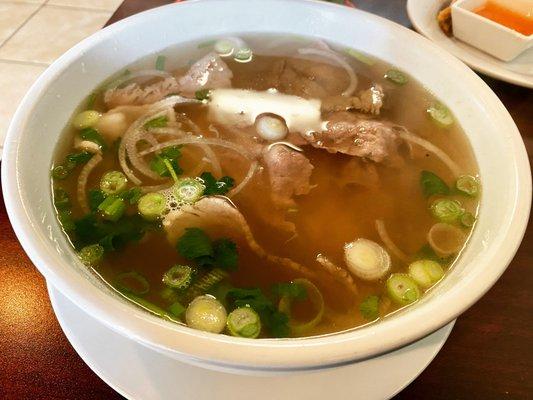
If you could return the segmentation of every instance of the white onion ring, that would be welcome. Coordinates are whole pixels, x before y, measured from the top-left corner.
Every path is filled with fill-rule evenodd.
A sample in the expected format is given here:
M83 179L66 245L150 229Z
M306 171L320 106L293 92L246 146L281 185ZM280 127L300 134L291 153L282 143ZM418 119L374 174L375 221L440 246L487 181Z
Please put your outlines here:
M357 77L351 66L341 57L339 55L332 51L323 50L311 48L302 48L298 49L298 53L304 55L314 55L323 57L329 59L333 61L342 67L347 73L349 77L350 82L348 86L342 93L343 96L349 96L353 94L357 87L358 81Z
M86 187L89 175L92 171L103 159L102 154L96 153L85 165L80 173L78 177L77 188L77 196L78 202L85 213L91 212L88 206L87 201Z
M401 251L392 240L388 234L383 220L376 220L375 225L379 236L382 241L389 250L399 259L407 263L408 259L406 254Z
M459 176L461 171L458 165L442 150L428 141L418 136L416 136L405 130L401 130L399 134L401 138L409 142L414 143L422 147L436 156L448 167L455 176Z

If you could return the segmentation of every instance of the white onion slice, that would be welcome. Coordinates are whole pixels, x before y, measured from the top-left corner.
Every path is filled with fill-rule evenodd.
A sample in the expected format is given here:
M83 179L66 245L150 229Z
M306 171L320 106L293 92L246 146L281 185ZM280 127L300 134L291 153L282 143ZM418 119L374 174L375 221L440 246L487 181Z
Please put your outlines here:
M87 184L88 178L93 169L103 160L101 154L97 153L86 163L79 175L77 185L77 196L78 202L85 213L89 213L90 211L87 202L86 186Z
M464 245L466 240L466 235L460 228L446 223L437 223L431 227L428 233L428 242L432 249L441 257L446 257L458 253Z
M403 261L408 261L407 255L400 250L392 240L388 234L385 225L384 221L380 220L376 220L375 223L378 234L381 240L385 245L391 252L393 254L399 259Z

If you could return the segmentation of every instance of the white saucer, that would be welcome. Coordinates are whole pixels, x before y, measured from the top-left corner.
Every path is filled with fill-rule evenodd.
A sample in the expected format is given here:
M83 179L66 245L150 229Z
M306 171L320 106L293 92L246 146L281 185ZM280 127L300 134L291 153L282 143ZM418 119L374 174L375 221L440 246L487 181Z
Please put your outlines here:
M407 13L413 25L417 31L425 36L447 51L463 61L472 68L477 71L487 75L507 82L526 87L533 88L533 47L526 51L510 62L505 62L497 59L492 56L454 38L447 37L441 30L437 22L436 17L438 12L448 0L407 0Z
M330 400L362 398L368 400L390 398L403 389L423 371L441 349L453 327L455 321L429 336L409 346L378 358L352 365L319 372L268 377L242 376L203 369L179 362L146 347L109 329L88 315L49 284L48 289L54 311L65 334L74 348L85 362L98 376L119 393L129 399L147 399L151 400L166 399L222 400L229 399L235 400L246 399L262 400L301 399L310 400L326 398Z

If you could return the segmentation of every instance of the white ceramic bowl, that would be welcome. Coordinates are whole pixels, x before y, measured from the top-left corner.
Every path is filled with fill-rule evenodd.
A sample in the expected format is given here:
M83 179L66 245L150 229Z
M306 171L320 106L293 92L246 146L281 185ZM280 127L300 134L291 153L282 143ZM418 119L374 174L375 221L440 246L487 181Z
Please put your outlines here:
M475 13L474 11L485 4L487 0L459 0L452 5L452 15L453 33L456 38L484 51L504 61L510 61L529 48L533 45L533 35L527 36L507 27ZM516 13L527 15L533 9L533 5L531 0L504 0L497 1L504 4L509 1L509 5Z
M466 310L493 285L511 260L522 238L528 218L531 198L531 179L528 161L521 137L509 114L488 87L466 66L414 32L381 18L359 11L322 2L295 0L200 0L163 7L128 18L97 33L70 50L45 71L24 98L15 115L6 140L2 170L2 182L7 209L18 238L31 259L48 281L80 307L116 331L178 359L211 368L221 368L238 372L277 372L324 368L353 362L387 352L412 342L438 329ZM225 35L239 33L271 32L314 36L361 50L395 65L418 79L450 107L472 143L482 176L483 192L479 220L468 247L455 267L438 287L414 306L378 324L338 334L315 338L248 340L202 332L164 321L137 308L115 296L80 263L60 230L52 207L49 176L52 155L61 131L75 108L98 83L138 58L181 42L201 39L205 35Z

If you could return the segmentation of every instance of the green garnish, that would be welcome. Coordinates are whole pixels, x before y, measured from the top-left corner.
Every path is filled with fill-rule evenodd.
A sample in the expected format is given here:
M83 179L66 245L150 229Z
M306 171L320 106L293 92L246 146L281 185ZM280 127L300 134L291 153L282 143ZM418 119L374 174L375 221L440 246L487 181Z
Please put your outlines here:
M62 180L67 178L71 171L79 165L84 164L90 160L93 154L86 151L83 151L78 153L72 153L67 156L64 163L59 165L55 166L52 171L52 177L55 179Z
M97 244L87 246L83 247L78 254L80 259L85 265L90 266L94 266L98 264L103 258L104 253L104 249L101 245Z
M148 129L151 128L157 128L166 127L168 123L168 117L163 115L164 116L157 117L151 120L150 120L144 124L144 128Z
M124 296L133 302L147 311L156 315L161 318L166 319L173 322L180 322L179 318L178 318L172 313L167 311L147 300L143 298L131 293L127 291L120 291Z
M52 177L55 179L59 180L63 180L67 178L70 172L66 167L62 165L58 165L53 168L52 173Z
M454 223L459 221L460 217L464 214L465 210L459 201L450 199L440 199L433 202L430 208L432 215L440 221L447 223Z
M228 239L224 238L211 242L210 238L206 235L204 231L198 228L187 228L185 234L180 237L177 243L177 249L181 256L189 260L194 261L200 266L205 267L217 267L229 270L236 268L238 263L238 251L235 243Z
M431 171L422 170L420 177L420 184L422 188L422 191L425 197L429 197L435 195L448 195L450 192L448 185L439 177Z
M350 48L346 48L348 49L345 49L345 53L359 61L367 65L371 66L375 64L375 61L369 56L365 54Z
M454 118L450 110L443 104L439 102L434 102L427 110L427 112L434 121L440 126L446 128L450 126L454 123Z
M425 259L421 259L423 260L418 260L410 264L408 268L408 273L411 278L420 286L425 289L429 288L439 281L444 275L444 271L440 264L433 260Z
M223 281L228 277L228 273L220 268L214 268L199 278L190 288L187 292L187 298L194 298L207 293L211 290L217 285ZM220 298L221 302L224 300Z
M393 273L387 280L386 285L388 294L392 300L398 304L403 306L407 305L416 301L420 298L420 291L417 285L413 279L409 275L402 273Z
M97 144L102 150L106 150L107 146L104 140L101 135L100 135L96 129L89 127L80 131L80 135L81 139L91 141Z
M114 222L118 221L123 215L125 211L126 207L124 200L118 197L114 196L109 196L98 206L98 210L103 218L106 220Z
M71 204L69 196L66 190L62 188L58 187L55 187L53 193L53 198L54 206L55 206L57 210L65 210L70 208Z
M227 328L230 334L233 336L248 338L257 338L261 331L261 321L259 315L250 307L239 307L232 311L227 318Z
M171 304L168 308L168 311L173 315L178 318L181 318L184 313L185 313L186 309L180 302L176 301L175 302Z
M200 101L207 100L209 99L210 91L210 89L200 89L195 92L195 98Z
M446 265L450 264L451 261L453 261L453 256L441 257L435 253L433 249L430 245L426 243L425 245L421 247L419 251L416 254L416 258L423 259L427 259L435 261L441 264Z
M474 225L476 220L475 216L471 213L469 212L465 212L460 218L460 222L462 226L466 228L470 228Z
M163 177L167 177L172 176L168 167L168 163L164 163L166 159L170 162L172 169L177 176L183 173L183 171L177 163L181 156L180 146L171 146L162 150L160 154L155 156L150 163L150 168L159 175Z
M142 191L139 187L134 187L130 189L123 192L119 194L119 197L126 201L128 201L130 205L137 204L140 199L142 195Z
M143 295L149 292L150 287L148 281L144 276L139 273L135 271L129 271L131 272L121 273L116 277L114 286L121 292L124 293L124 292L129 293L136 295Z
M360 304L359 309L363 317L368 320L372 321L379 318L379 296L375 295L371 295L364 299Z
M201 198L204 194L205 188L204 184L197 179L189 178L177 179L177 177L174 177L176 181L175 185L173 186L172 191L176 198L180 202L192 204ZM167 164L171 161L166 160Z
M164 274L162 279L164 284L172 288L180 290L184 290L188 288L191 284L194 276L194 270L190 266L184 265L176 265L171 268Z
M272 294L280 298L285 297L296 300L305 300L307 297L307 292L306 288L302 285L296 282L290 282L288 283L278 283L272 286Z
M160 193L156 192L144 194L139 200L138 203L138 211L142 217L149 221L154 221L162 217L167 207L166 202L165 196Z
M456 184L456 189L462 194L472 197L476 197L479 192L479 183L477 178L473 176L469 175L462 175L457 179Z
M225 176L218 180L209 172L205 172L201 174L200 179L203 183L205 187L204 195L208 196L211 195L223 195L227 193L234 185L234 179L228 176Z
M81 151L83 152L69 154L66 158L67 164L70 163L74 165L75 166L81 165L86 163L92 158L93 154L86 151Z
M160 71L164 71L165 69L165 65L166 57L162 55L159 55L156 59L155 65L155 69Z
M93 108L95 102L97 97L97 93L96 92L92 92L87 98L86 103L86 108L89 109Z
M100 188L102 192L106 195L115 195L125 191L127 186L128 180L124 173L117 171L109 171L103 175L100 181Z
M405 85L408 81L408 79L406 75L402 72L398 70L394 69L389 69L384 76L386 79L398 85Z
M62 227L65 232L70 232L74 230L75 228L75 224L73 219L71 210L62 210L58 212L58 219Z
M88 193L88 199L89 207L91 211L95 211L97 210L99 205L104 201L106 197L103 191L96 189L90 189Z
M290 318L284 313L279 311L270 299L264 295L260 288L255 288L251 289L235 288L228 291L227 297L229 303L233 304L236 308L249 306L258 313L262 322L273 337L286 337L289 335L290 331L288 323Z
M93 126L97 123L101 116L99 112L95 110L86 110L81 112L74 117L72 121L72 125L77 129L82 129L89 128Z

